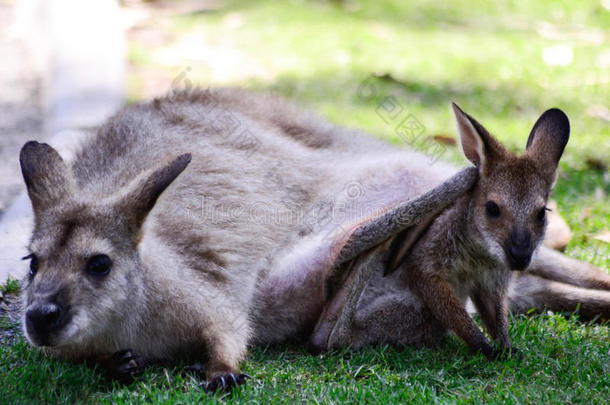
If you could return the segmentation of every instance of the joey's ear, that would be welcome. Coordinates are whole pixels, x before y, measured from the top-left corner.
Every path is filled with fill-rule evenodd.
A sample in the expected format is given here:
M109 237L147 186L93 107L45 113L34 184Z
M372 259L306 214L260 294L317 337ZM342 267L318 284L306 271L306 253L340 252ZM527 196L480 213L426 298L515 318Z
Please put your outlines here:
M525 154L531 157L537 164L541 171L545 176L549 176L551 182L555 181L557 166L566 145L569 139L570 125L568 118L561 110L555 108L545 111L537 121L532 129L528 139Z
M68 167L56 150L46 143L41 143L34 141L30 141L23 146L20 153L20 164L22 173L33 208L35 214L45 210L54 206L71 195L74 187L74 182L73 177Z
M482 172L487 163L496 158L502 153L503 148L489 133L482 125L473 118L467 114L456 104L452 102L452 108L454 112L461 141L462 148L465 156Z
M128 191L121 199L117 207L122 215L126 217L130 227L134 233L138 233L143 222L150 211L154 206L158 198L163 192L176 178L179 174L183 172L191 160L191 154L187 153L179 156L164 166L156 170L130 185Z

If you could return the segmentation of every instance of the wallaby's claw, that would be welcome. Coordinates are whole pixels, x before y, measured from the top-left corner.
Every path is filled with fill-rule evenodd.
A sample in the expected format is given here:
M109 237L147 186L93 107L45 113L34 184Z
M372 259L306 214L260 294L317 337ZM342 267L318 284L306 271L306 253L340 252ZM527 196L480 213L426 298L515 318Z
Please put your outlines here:
M247 379L253 378L247 374L238 374L231 372L229 373L217 375L213 377L208 381L202 384L205 393L214 392L218 390L226 390L245 383ZM192 373L202 378L204 377L206 373L205 366L200 363L196 363L185 368L185 372Z
M144 371L144 363L141 357L133 354L132 350L126 349L114 353L101 363L101 364L106 370L108 377L124 384L129 384L136 380Z
M218 390L228 390L232 388L245 383L247 379L251 379L252 377L246 374L227 373L227 374L215 376L205 383L204 384L204 392L208 393L217 391Z

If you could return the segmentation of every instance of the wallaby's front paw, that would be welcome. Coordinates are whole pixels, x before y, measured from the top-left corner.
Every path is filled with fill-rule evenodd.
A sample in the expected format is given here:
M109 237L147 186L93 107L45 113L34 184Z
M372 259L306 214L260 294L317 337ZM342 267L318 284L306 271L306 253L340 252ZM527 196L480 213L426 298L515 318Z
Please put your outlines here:
M204 392L208 393L217 391L218 390L227 390L245 383L247 379L253 378L247 374L230 372L225 372L223 373L217 373L213 375L203 384ZM205 366L200 363L196 363L186 368L185 371L192 373L202 378L206 376Z
M217 391L218 390L229 390L232 388L245 383L247 379L251 379L252 377L246 374L229 372L224 374L214 376L207 381L204 386L204 392L208 393Z
M505 347L493 348L491 352L487 357L488 361L503 360L510 358L513 358L519 360L523 359L523 354L518 348L510 346L512 347Z
M114 353L103 358L99 362L100 366L104 368L108 377L124 384L129 384L138 378L144 370L144 363L141 357L133 354L132 350L126 349Z

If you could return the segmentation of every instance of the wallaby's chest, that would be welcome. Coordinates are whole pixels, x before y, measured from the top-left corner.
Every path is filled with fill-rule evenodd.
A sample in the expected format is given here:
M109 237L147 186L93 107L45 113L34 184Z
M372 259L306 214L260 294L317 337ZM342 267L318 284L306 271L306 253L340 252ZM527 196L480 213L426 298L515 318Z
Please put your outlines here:
M465 299L474 293L483 289L487 291L495 291L503 287L506 283L511 273L502 265L492 260L487 260L479 257L479 260L474 260L458 256L454 264L447 273L449 283L451 284L460 299Z

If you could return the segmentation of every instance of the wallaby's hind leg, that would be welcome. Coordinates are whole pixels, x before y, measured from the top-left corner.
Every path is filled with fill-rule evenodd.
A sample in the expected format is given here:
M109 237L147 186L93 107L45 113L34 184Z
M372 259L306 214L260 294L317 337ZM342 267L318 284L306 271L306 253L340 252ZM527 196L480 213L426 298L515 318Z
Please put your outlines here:
M335 289L333 296L326 305L310 338L308 346L311 351L318 352L351 345L351 335L354 330L354 321L359 301L366 285L375 271L382 262L381 258L388 247L384 244L373 249L352 260L348 265L348 275L341 285Z
M571 258L561 253L545 247L541 247L539 252L528 270L526 274L534 275L546 279L568 284L579 287L602 290L610 290L610 275L602 270L588 263Z
M391 344L411 345L418 347L437 347L449 331L426 309L422 306L421 302L408 288L398 289L389 292L382 287L393 287L386 284L370 295L365 290L363 299L371 301L358 308L351 323L351 328L346 336L349 348L358 349L368 345ZM379 291L386 291L385 293L379 293Z
M421 346L437 346L448 332L421 303L417 296L405 286L397 285L398 281L391 276L383 277L382 258L386 255L389 242L375 248L355 259L344 270L348 275L335 290L331 299L327 304L310 338L309 349L316 352L345 347L360 348L366 345L388 343Z
M550 310L558 312L572 312L577 311L584 320L590 320L598 317L604 320L610 320L610 291L599 290L580 287L528 274L522 274L513 279L509 294L509 301L511 310L520 313L526 313L533 309L537 311Z
M583 319L588 320L597 316L603 319L610 319L610 275L602 270L588 263L571 258L561 253L543 246L526 273L517 273L513 278L509 295L510 309L515 312L527 313L531 308L537 311L548 310L560 312L573 312L577 310Z

